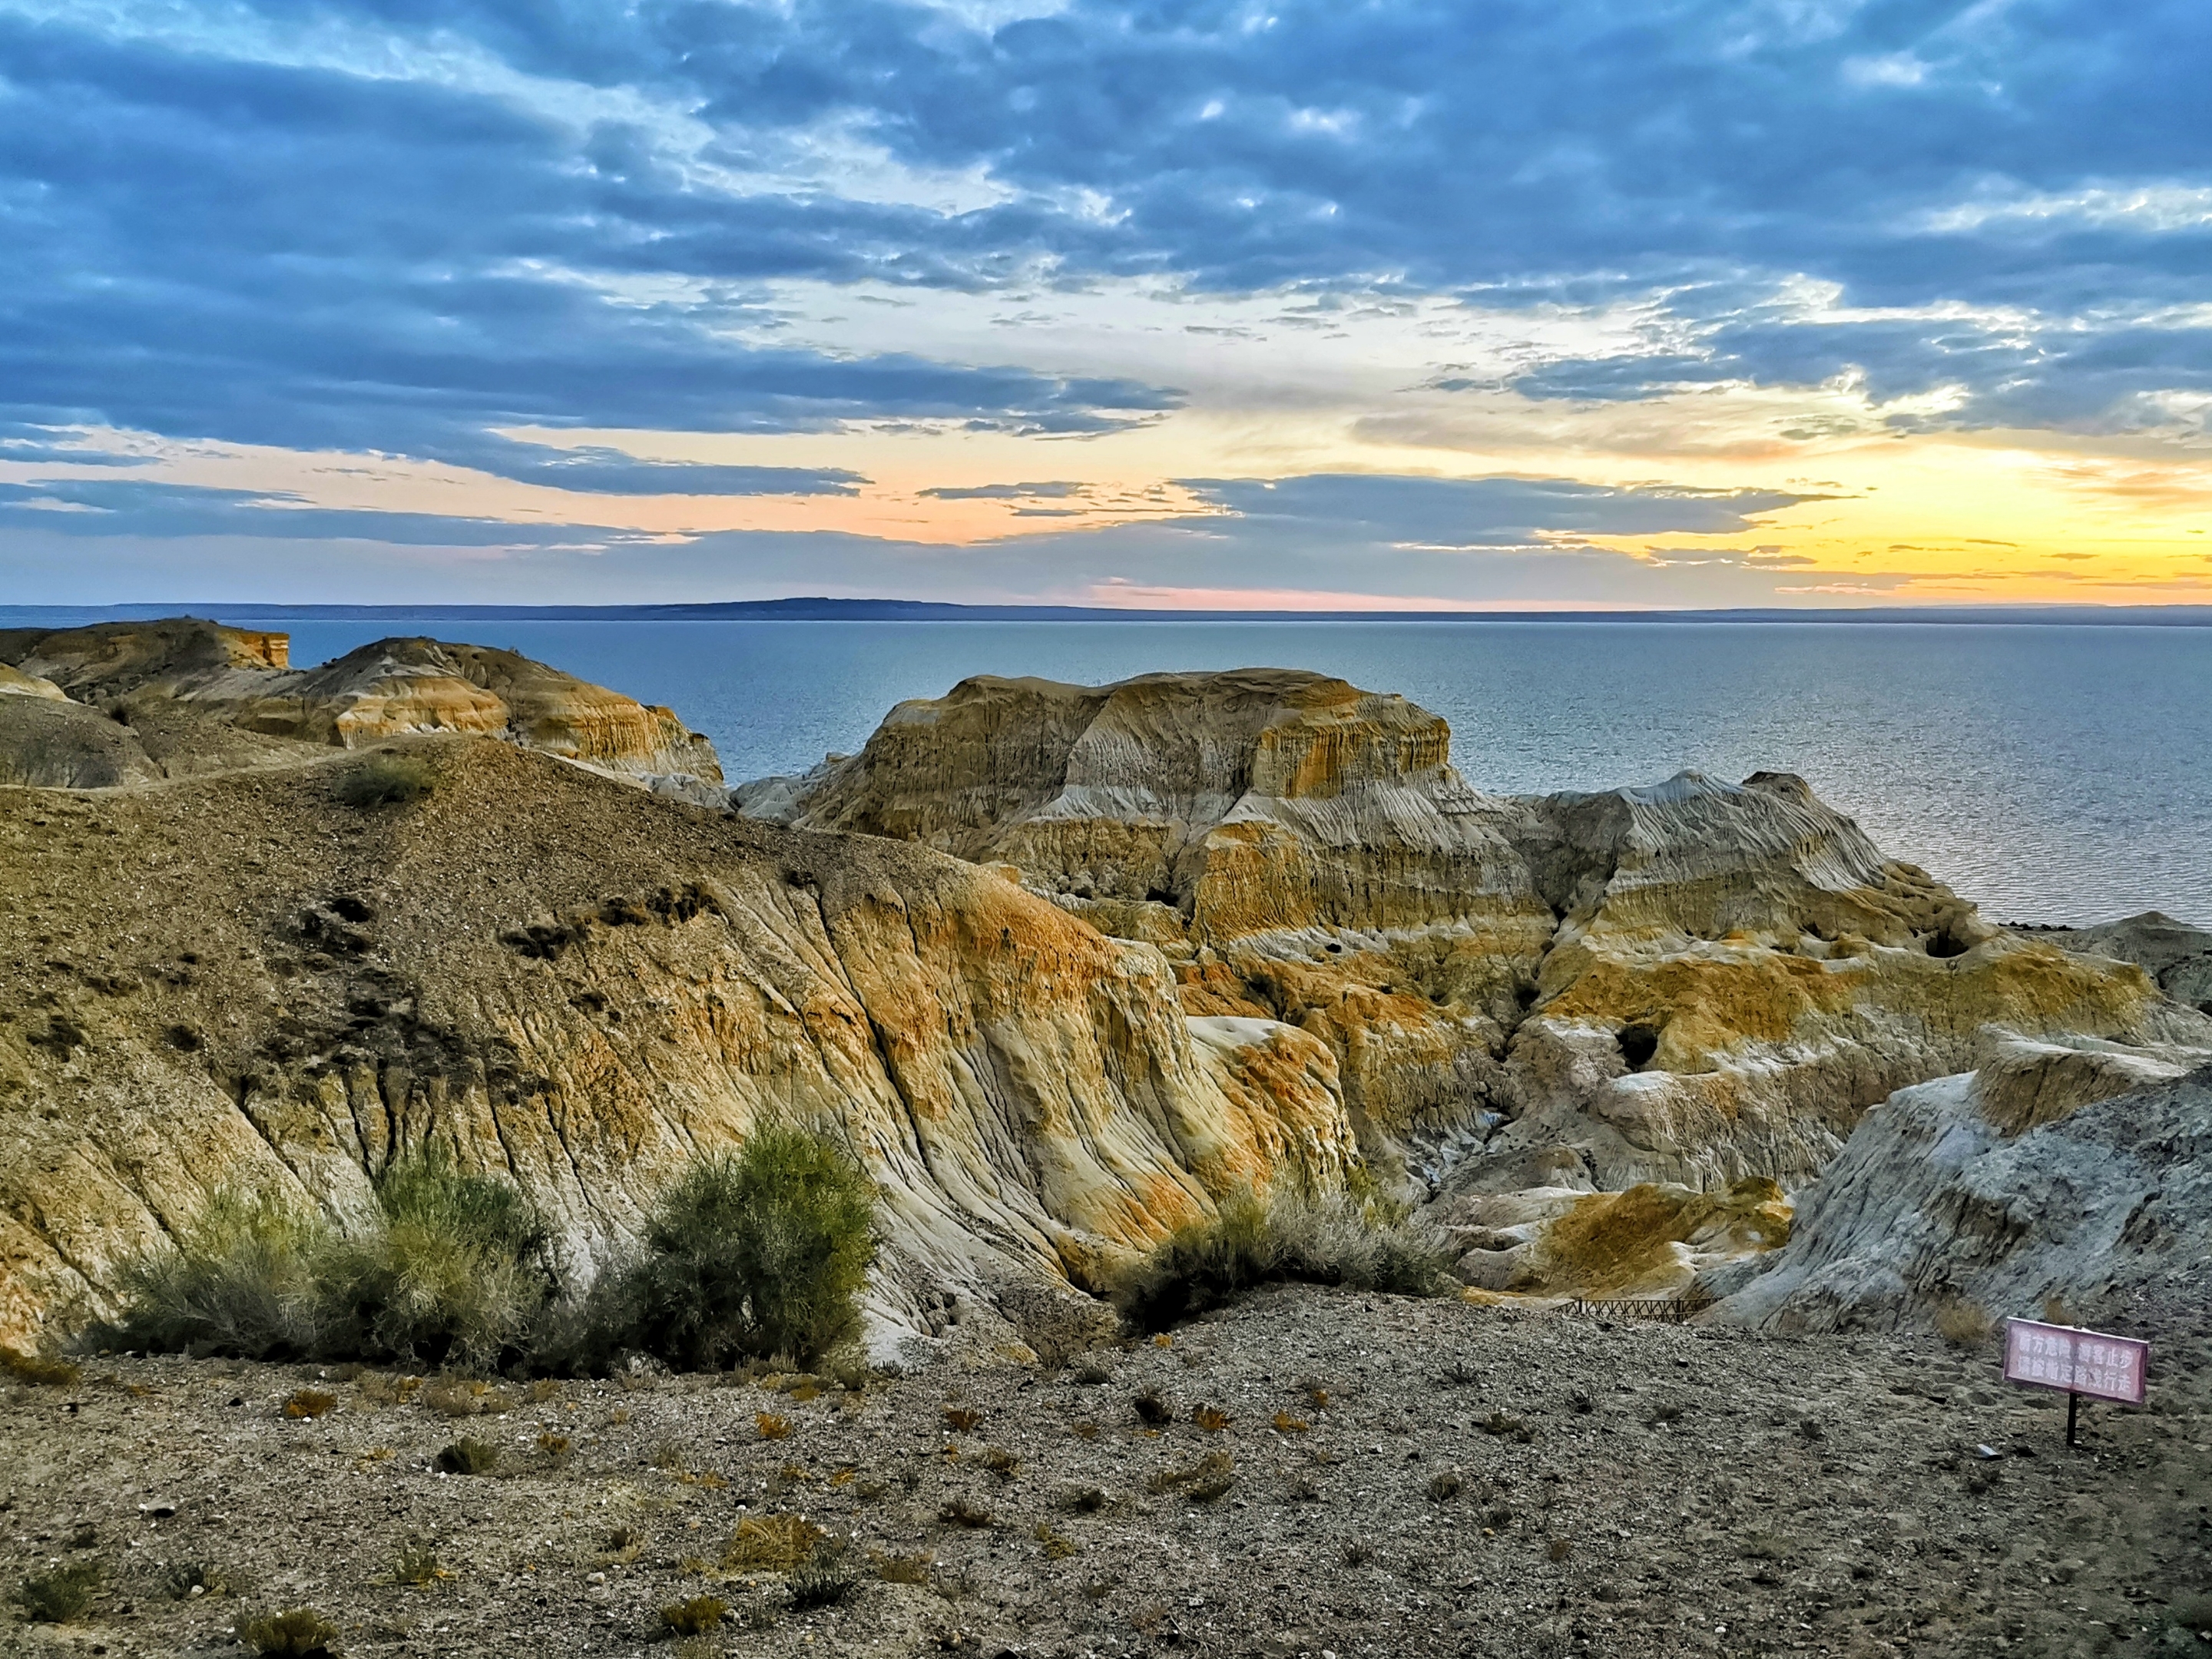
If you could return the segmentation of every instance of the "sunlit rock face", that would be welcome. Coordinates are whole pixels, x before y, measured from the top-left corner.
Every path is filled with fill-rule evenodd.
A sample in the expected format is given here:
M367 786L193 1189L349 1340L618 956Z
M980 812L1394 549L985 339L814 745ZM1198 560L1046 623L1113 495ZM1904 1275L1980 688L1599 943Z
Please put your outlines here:
M443 732L495 736L706 805L720 805L722 775L712 744L665 708L649 707L508 652L413 637L378 641L312 671L289 667L288 636L185 618L50 632L17 630L0 635L0 660L52 682L73 699L116 711L125 722L163 729L167 753L153 757L158 773L179 774L281 761L276 751L247 752L218 729L290 742L357 749L403 735Z
M429 793L404 805L349 805L342 784L361 760L325 749L309 763L85 795L0 787L0 910L21 921L0 935L0 1340L22 1340L110 1304L120 1265L234 1185L281 1192L344 1221L368 1214L371 1178L404 1147L442 1145L465 1167L512 1175L551 1222L579 1274L632 1233L657 1192L697 1153L736 1146L762 1121L803 1123L848 1145L882 1185L888 1256L871 1298L879 1321L918 1324L921 1297L1012 1281L1088 1284L1230 1194L1266 1188L1281 1170L1333 1183L1356 1154L1329 1048L1308 1033L1261 1018L1188 1018L1158 951L1109 937L998 873L919 847L771 829L654 798L506 743L453 736L397 740L430 775Z
M1319 1037L1335 1054L1346 1107L1369 1154L1447 1190L1617 1190L1647 1182L1715 1190L1749 1177L1802 1185L1836 1155L1863 1112L1899 1087L1972 1065L1978 1032L1992 1023L2023 1035L2187 1042L2212 1030L2136 968L1990 926L1939 881L1883 854L1796 776L1765 772L1736 785L1686 772L1658 786L1530 799L1483 794L1454 770L1445 722L1414 704L1308 672L1151 675L1103 688L982 678L895 709L859 755L737 791L740 807L803 825L923 841L968 859L1004 861L1028 884L1111 935L1156 945L1174 963L1184 1006L1194 1017L1273 1017Z
M1279 1019L1319 1036L1336 1054L1346 1102L1371 1152L1443 1143L1462 1133L1491 1097L1508 1029L1533 983L1554 921L1513 841L1524 810L1470 788L1451 769L1446 723L1411 702L1302 671L1255 670L1216 674L1158 674L1097 689L986 678L964 682L945 698L901 704L858 755L805 779L746 787L738 803L807 827L919 840L963 857L1011 864L1024 882L1110 934L1158 945L1172 962L1193 1016Z

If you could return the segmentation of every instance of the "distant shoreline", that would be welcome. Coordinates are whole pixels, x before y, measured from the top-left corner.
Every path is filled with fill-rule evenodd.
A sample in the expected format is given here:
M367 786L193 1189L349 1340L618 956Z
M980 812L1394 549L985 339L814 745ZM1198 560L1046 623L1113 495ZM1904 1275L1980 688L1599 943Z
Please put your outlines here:
M191 614L238 624L288 620L320 622L969 622L1294 623L1453 623L1888 624L2212 627L2212 605L2120 606L2044 605L1806 609L1527 611L1146 611L1049 605L974 605L909 600L811 597L697 604L525 606L448 604L399 605L128 604L103 606L0 606L0 626L75 626Z

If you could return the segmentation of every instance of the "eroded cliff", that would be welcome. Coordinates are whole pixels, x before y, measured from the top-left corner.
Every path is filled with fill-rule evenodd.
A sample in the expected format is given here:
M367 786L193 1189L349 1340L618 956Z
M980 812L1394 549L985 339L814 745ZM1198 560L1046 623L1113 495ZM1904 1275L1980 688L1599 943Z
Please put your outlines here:
M884 1186L890 1253L876 1305L916 1323L923 1294L1018 1276L1079 1279L1289 1164L1333 1178L1354 1152L1327 1048L1307 1034L1267 1021L1187 1021L1158 952L1110 939L995 873L918 847L781 830L665 801L507 744L455 736L391 744L428 770L429 794L404 805L349 806L342 784L364 760L324 750L312 763L91 794L0 788L0 1341L103 1305L119 1265L232 1184L286 1190L343 1218L365 1214L371 1177L404 1146L443 1143L466 1165L511 1173L549 1217L580 1272L627 1232L665 1180L696 1152L733 1144L768 1116L813 1125L848 1143Z
M860 752L808 775L740 787L739 806L799 824L922 841L969 859L1006 861L1026 884L1111 934L1159 945L1194 1015L1268 1015L1313 1034L1335 1053L1348 1109L1370 1155L1406 1160L1449 1192L1616 1189L1652 1182L1703 1190L1756 1176L1798 1186L1832 1158L1864 1110L1899 1087L1971 1066L1981 1028L2147 1042L2212 1039L2212 1021L2170 1000L2140 968L1994 927L1925 872L1890 860L1796 776L1764 772L1737 786L1687 772L1653 787L1529 799L1484 794L1454 770L1446 723L1413 704L1308 672L1251 669L1231 673L1151 675L1099 689L986 678L896 708Z
M291 668L286 635L228 628L191 617L70 629L0 631L0 664L110 718L106 732L82 715L38 714L21 708L0 708L0 757L14 757L17 781L54 787L97 787L255 764L285 764L297 758L270 742L357 749L400 736L446 731L501 738L703 805L720 805L722 774L711 743L664 708L649 707L510 652L415 637L380 640L309 671Z

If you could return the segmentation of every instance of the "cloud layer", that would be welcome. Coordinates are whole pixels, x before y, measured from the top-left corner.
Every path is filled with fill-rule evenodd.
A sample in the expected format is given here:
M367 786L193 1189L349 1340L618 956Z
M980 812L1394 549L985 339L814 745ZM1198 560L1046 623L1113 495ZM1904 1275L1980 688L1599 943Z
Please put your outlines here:
M875 476L866 455L787 465L668 459L635 434L732 439L921 430L958 440L1112 441L1189 411L1198 374L1133 373L935 325L935 306L1146 289L1188 307L1191 338L1237 332L1207 308L1261 293L1298 297L1324 333L1340 301L1373 311L1437 301L1526 319L1527 337L1477 370L1438 363L1405 395L1525 405L1537 421L1743 389L1845 388L1876 428L1907 436L2001 428L2202 445L2212 407L2212 126L2202 87L2212 14L2200 1L1540 0L1187 0L934 5L884 0L0 0L0 522L106 533L341 536L474 546L501 526L495 507L331 512L282 488L89 480L74 469L160 467L189 444L391 458L572 495L574 525L640 530L605 502L667 497L861 499ZM1193 484L1229 531L1396 551L1583 546L1590 536L1730 535L1819 489L1612 489L1506 477L1457 481L1308 473ZM1044 519L1082 512L1085 486L1064 447L1036 468L914 488L914 501ZM793 332L790 295L904 295L915 325L896 350L841 348L834 310ZM1613 318L1601 342L1560 340L1558 319Z

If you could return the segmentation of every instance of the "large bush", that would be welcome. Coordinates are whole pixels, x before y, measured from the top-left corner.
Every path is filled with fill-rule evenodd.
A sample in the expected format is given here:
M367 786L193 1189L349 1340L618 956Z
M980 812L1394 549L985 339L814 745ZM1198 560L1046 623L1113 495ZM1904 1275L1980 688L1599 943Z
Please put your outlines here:
M842 1150L818 1136L789 1128L758 1131L737 1153L702 1161L662 1197L646 1231L641 1255L621 1276L618 1290L633 1346L683 1369L721 1369L744 1358L783 1357L804 1364L818 1358L855 1328L858 1296L876 1250L872 1182Z
M316 1352L321 1325L321 1265L331 1242L323 1225L270 1196L219 1194L193 1224L178 1234L173 1246L150 1254L126 1267L122 1276L125 1310L93 1334L94 1340L117 1347L235 1356L257 1359L307 1357Z
M1263 1284L1296 1280L1412 1295L1434 1295L1447 1288L1449 1254L1443 1238L1376 1197L1342 1193L1318 1195L1303 1192L1280 1192L1266 1201L1248 1194L1231 1198L1210 1218L1180 1230L1136 1264L1115 1287L1116 1305L1139 1328L1154 1331L1236 1299Z
M424 1152L398 1161L377 1184L378 1224L362 1237L345 1238L271 1196L220 1194L172 1248L151 1254L125 1273L125 1310L94 1335L108 1346L252 1358L368 1358L485 1369L519 1348L552 1285L542 1263L544 1233L519 1189L498 1179L459 1172L443 1155Z
M444 1155L425 1152L399 1161L377 1184L378 1224L359 1237L343 1237L271 1198L221 1195L179 1239L125 1272L125 1310L89 1336L101 1346L259 1358L366 1358L478 1371L519 1364L552 1372L603 1370L623 1352L645 1352L681 1369L720 1369L753 1358L814 1361L850 1333L858 1321L857 1297L875 1252L872 1183L843 1152L817 1136L769 1128L733 1154L696 1164L656 1205L635 1257L607 1271L588 1297L562 1300L545 1261L547 1235L520 1191L503 1180L459 1171Z
M368 1237L332 1245L320 1265L322 1328L319 1345L326 1353L487 1370L519 1351L553 1285L543 1261L546 1234L520 1190L506 1181L459 1171L441 1154L428 1152L394 1164L377 1185L382 1226Z

